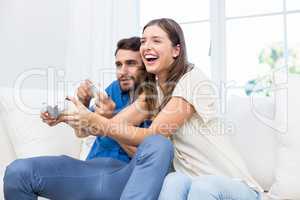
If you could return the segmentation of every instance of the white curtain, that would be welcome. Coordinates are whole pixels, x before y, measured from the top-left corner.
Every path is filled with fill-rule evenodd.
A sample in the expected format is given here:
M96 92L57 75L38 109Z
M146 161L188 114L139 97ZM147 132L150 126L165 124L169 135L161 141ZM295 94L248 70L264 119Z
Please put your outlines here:
M129 37L139 35L139 5L138 0L72 0L70 3L70 24L67 48L66 65L66 74L67 80L73 83L77 82L86 78L89 78L102 84L106 85L113 80L115 76L114 69L114 51L118 40L124 37Z

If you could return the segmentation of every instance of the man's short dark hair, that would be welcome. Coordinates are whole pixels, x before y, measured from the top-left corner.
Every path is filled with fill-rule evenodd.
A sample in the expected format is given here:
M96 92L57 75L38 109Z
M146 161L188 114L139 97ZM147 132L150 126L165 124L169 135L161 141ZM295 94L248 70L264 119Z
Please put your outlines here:
M115 53L115 57L119 49L125 50L138 51L139 51L141 43L140 42L140 38L138 37L133 37L129 38L126 38L122 39L117 43L117 47Z

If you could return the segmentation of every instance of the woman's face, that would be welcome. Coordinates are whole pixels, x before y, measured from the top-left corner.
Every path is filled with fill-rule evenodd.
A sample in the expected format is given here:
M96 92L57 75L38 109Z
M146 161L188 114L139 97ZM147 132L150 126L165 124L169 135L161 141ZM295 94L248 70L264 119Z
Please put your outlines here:
M148 72L158 75L165 75L168 71L170 66L174 61L175 58L179 55L180 49L179 45L174 47L171 42L166 32L157 25L153 25L147 27L144 31L141 39L141 43L140 52L144 63Z

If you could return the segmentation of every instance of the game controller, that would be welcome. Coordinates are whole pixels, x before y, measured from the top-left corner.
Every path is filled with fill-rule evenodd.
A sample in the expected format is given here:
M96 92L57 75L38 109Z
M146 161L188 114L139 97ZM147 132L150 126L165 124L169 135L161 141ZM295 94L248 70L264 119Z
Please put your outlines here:
M66 114L74 112L78 111L77 110L77 109L73 102L66 98L64 101L56 105L48 105L45 103L43 103L43 107L41 111L42 112L46 112L48 113L50 117L54 118L58 118L61 114Z
M92 96L92 100L91 98L89 105L89 109L94 112L96 108L96 103L98 100L98 94L101 93L106 94L104 95L108 96L106 92L103 88L98 87L95 85L91 85Z

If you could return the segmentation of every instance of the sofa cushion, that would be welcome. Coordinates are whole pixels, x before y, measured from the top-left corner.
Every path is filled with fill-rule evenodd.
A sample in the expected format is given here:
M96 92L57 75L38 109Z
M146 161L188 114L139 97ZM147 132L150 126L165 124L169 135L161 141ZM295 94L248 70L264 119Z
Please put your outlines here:
M286 131L281 133L278 137L280 144L278 155L278 160L275 171L275 181L270 191L270 195L275 199L300 199L300 169L300 134L299 123L300 99L298 98L299 94L300 76L294 75L296 76L291 75L289 78L288 87L288 93L278 97L278 102L284 105L280 106L283 107L287 105L286 110L286 115L282 114L280 115L285 116L286 120L282 120L285 124L287 128ZM283 93L278 93L279 95Z
M232 142L242 156L250 172L264 190L269 190L274 180L274 170L276 159L276 151L277 145L276 132L261 122L254 116L249 97L229 96L226 114L226 119L227 127L231 127L232 130L231 137ZM264 112L268 115L272 110L273 106L267 101L259 98L255 100L256 107L264 107Z
M2 111L4 116L3 121L7 126L7 133L11 141L13 147L16 154L17 158L21 158L44 155L59 155L64 154L78 158L79 158L80 152L81 140L76 138L71 128L64 124L60 124L54 127L50 127L42 122L39 116L39 111L44 100L45 103L47 95L45 90L25 90L18 92L2 87L0 95L0 100L4 108Z
M1 178L0 183L0 187L2 191L3 185L3 180L1 177L5 176L4 175L4 172L6 168L7 165L16 158L14 151L8 136L7 133L7 128L3 122L3 107L0 100L0 145L1 149L0 164L0 178ZM4 193L0 192L0 199L3 200L4 198L3 194Z
M92 147L94 142L95 142L96 137L94 136L89 136L87 137L82 139L82 142L80 156L80 160L86 160L87 157Z
M3 107L1 101L0 102L0 143L1 149L0 164L1 169L4 165L4 164L9 162L15 159L16 157L16 155L13 149L13 147L9 139L8 134L7 136L8 130L6 124L4 123L4 119L2 119L6 116L3 116Z

